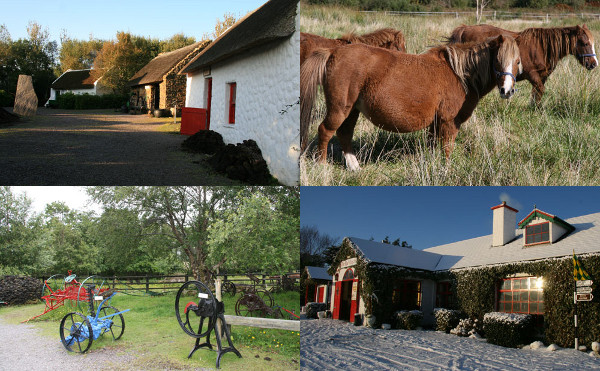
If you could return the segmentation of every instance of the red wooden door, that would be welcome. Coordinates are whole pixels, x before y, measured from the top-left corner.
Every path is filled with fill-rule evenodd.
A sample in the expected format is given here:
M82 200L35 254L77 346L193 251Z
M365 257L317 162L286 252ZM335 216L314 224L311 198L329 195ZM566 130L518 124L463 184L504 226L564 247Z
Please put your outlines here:
M354 279L353 282L353 288L351 304L350 311L350 316L349 321L352 322L354 321L354 316L356 312L357 314L358 308L358 304L360 299L359 290L359 283L358 279ZM356 294L354 294L354 285L356 285Z
M334 301L333 316L332 314L333 319L339 319L339 311L340 307L341 293L342 283L343 282L339 281L335 283L335 294Z
M317 300L315 300L319 303L323 303L324 301L324 287L320 286L318 289L317 294Z

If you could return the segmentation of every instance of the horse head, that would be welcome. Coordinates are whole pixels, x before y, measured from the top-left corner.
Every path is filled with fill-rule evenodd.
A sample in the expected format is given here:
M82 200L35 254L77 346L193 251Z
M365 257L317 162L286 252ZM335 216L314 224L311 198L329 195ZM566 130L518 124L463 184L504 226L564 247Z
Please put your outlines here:
M594 44L594 39L592 34L585 24L582 26L577 25L575 29L576 41L575 48L574 52L576 57L580 64L589 70L591 70L597 66L598 66L598 60L596 56Z
M518 46L514 38L505 35L501 35L490 40L490 47L493 57L495 51L495 58L492 58L492 66L501 98L507 99L511 97L515 92L516 76L522 72L522 65Z

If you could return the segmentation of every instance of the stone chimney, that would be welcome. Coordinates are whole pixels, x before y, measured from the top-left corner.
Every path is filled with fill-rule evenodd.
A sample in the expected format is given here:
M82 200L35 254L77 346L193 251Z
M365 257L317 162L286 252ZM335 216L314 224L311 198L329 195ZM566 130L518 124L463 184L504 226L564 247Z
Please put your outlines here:
M507 205L503 200L502 204L492 207L493 213L493 231L492 246L502 246L511 241L516 237L515 231L516 227L516 218L517 210Z

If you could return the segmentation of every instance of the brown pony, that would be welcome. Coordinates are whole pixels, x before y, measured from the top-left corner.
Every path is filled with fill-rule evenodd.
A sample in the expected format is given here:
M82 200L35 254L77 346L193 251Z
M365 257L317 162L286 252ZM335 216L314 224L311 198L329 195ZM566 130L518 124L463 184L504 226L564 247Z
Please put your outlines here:
M300 42L300 63L302 64L311 53L317 49L322 48L335 48L343 45L360 43L393 50L405 52L405 38L401 31L390 28L385 28L360 36L353 34L347 34L337 39L330 39L317 35L306 33L301 33Z
M596 67L598 63L595 52L593 35L586 25L560 28L528 28L521 32L515 32L488 25L480 25L470 26L462 25L453 30L452 35L448 39L449 43L459 42L459 43L472 41L477 42L502 34L514 37L519 46L523 67L523 73L517 77L517 81L528 80L533 87L532 92L532 102L539 103L545 89L544 85L547 79L561 59L569 54L574 55L580 64L590 70Z
M448 158L450 154L460 125L470 117L479 100L497 85L503 98L509 98L514 92L515 76L519 71L519 50L513 38L502 36L479 43L458 44L435 47L420 55L413 55L357 44L331 49L320 49L313 53L301 67L300 85L301 91L301 115L306 115L311 109L318 84L323 84L327 110L325 118L319 127L319 149L321 162L326 162L328 142L335 132L339 138L347 165L352 171L360 168L352 148L352 136L360 111L375 125L386 130L396 132L410 132L429 127L432 138L439 134ZM301 117L301 137L305 137L308 126Z

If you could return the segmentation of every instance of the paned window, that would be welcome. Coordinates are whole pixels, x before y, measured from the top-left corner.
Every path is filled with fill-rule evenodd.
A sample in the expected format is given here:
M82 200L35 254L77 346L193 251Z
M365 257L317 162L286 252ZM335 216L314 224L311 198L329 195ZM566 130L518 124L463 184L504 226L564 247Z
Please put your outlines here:
M234 82L232 83L228 83L229 91L229 96L228 123L233 124L235 123L235 119L236 97L236 83Z
M538 314L544 314L544 310L543 281L541 277L521 277L515 278L504 279L501 283L499 295L498 310L502 312L515 313Z
M398 280L395 285L392 294L392 302L396 310L411 310L420 309L421 305L421 282L412 280Z
M539 224L531 225L526 226L526 244L532 244L548 242L549 240L549 222Z

